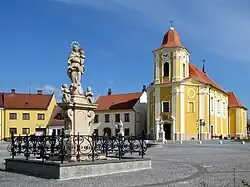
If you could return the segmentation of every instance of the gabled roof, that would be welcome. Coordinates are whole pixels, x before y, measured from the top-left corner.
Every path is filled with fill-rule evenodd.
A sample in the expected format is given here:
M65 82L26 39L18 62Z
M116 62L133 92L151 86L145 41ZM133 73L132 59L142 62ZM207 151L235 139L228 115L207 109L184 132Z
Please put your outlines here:
M47 109L54 95L55 94L32 94L14 93L3 93L4 97L3 96L4 104L4 108L9 109Z
M58 118L59 113L61 116L63 111L62 108L60 106L56 105L53 110L51 117L48 124L50 126L57 126L64 125L64 119L62 118Z
M196 80L205 84L208 84L217 89L225 93L225 94L229 94L228 93L211 78L199 68L198 68L192 64L190 62L189 65L189 75L190 77L195 79Z
M229 108L243 108L247 110L248 109L244 107L241 103L237 97L234 92L228 92L228 102Z
M143 92L138 92L134 93L118 94L104 95L106 96L99 96L96 102L98 105L96 111L109 110L129 109L132 109L138 100L141 96Z

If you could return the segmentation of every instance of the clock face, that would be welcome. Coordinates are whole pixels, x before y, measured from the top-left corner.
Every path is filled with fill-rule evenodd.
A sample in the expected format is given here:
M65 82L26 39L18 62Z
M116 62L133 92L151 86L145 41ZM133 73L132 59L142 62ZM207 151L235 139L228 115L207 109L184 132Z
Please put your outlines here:
M165 62L169 60L170 56L170 54L168 53L163 53L162 56L163 61L165 61Z

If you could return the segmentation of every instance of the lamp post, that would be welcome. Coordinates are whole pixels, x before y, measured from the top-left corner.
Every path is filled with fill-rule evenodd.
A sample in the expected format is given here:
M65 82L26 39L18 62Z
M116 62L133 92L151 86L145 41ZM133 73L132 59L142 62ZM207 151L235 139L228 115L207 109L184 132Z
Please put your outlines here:
M202 129L205 125L206 124L204 119L200 119L199 121L200 123L199 124L200 130L199 135L200 133L200 140L202 140Z

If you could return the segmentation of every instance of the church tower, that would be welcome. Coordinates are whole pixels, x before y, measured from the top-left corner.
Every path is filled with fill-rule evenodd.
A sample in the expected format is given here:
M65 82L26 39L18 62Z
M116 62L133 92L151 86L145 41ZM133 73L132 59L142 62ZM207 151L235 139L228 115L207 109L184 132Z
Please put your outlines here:
M189 58L190 54L189 53L182 44L179 35L172 26L170 28L166 34L165 34L163 39L162 44L159 48L153 51L154 55L154 83L157 84L164 84L164 83L180 81L188 77L189 77Z
M163 38L161 46L153 51L154 57L154 81L151 87L149 94L149 111L148 124L153 124L148 126L148 131L153 132L156 136L156 140L159 133L159 128L157 124L157 119L161 118L164 122L163 127L166 133L165 135L166 139L176 140L184 138L185 130L184 107L180 107L184 104L184 86L180 84L183 80L189 77L189 53L181 42L179 35L172 26L171 26Z

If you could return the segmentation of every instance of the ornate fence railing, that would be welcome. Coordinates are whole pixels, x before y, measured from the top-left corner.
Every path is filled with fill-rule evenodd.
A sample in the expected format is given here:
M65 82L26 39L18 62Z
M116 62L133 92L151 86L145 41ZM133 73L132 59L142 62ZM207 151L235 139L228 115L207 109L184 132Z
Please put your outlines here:
M21 136L15 136L12 134L11 138L11 142L9 146L8 145L8 150L11 154L13 159L17 156L24 156L27 160L33 157L42 159L43 162L47 160L57 160L62 163L73 159L77 161L88 159L93 161L101 158L102 157L116 157L120 159L125 158L127 154L133 154L137 153L142 159L148 149L146 144L145 137L141 136L100 136L93 134L92 136L84 135L65 135L64 131L62 131L61 135L57 136L53 135L37 136L33 135Z

